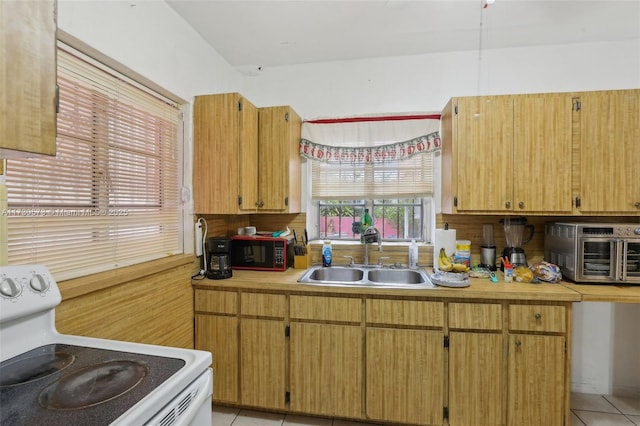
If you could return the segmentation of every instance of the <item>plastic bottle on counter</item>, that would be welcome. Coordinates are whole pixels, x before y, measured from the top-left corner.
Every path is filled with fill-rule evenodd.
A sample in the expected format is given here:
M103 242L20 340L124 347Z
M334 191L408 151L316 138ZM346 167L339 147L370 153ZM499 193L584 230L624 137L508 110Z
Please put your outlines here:
M409 247L409 268L413 269L417 269L418 257L418 246L415 240L416 239L412 239L410 244Z
M373 225L373 221L372 218L369 213L369 209L365 208L364 213L361 220L361 242L364 243L364 233L366 229Z
M329 267L331 266L332 258L332 250L331 241L327 240L325 240L323 245L322 252L322 263L324 267Z

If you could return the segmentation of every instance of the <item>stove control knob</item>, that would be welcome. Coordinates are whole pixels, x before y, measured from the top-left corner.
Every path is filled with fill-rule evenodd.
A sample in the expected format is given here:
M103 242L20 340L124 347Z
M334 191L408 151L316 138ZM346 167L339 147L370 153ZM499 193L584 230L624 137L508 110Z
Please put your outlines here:
M22 286L17 284L13 279L9 278L4 278L0 284L0 295L6 298L14 298L20 295L22 290Z
M49 285L46 281L41 275L37 274L31 278L30 282L30 286L33 290L37 292L42 293L48 290L49 289Z

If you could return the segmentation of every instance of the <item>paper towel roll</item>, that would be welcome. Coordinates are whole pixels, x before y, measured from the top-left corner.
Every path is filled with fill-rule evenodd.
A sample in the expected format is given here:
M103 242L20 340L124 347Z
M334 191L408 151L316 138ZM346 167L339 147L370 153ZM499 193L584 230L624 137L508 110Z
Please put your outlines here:
M448 256L453 257L455 253L456 249L456 229L435 229L434 250L434 259L433 261L434 269L437 269L438 263L437 259L441 248L444 248Z

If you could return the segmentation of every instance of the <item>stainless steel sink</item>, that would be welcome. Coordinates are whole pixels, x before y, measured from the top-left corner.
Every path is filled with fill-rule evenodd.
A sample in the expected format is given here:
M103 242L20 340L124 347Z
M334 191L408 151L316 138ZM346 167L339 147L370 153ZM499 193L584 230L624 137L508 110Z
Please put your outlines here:
M392 283L415 284L423 284L427 282L431 283L425 275L415 270L403 269L378 269L369 271L368 276L368 280L378 283Z
M423 269L413 270L402 268L386 268L361 265L356 265L352 267L342 266L324 267L319 264L308 269L298 280L299 283L329 286L348 286L382 288L407 288L418 289L437 288L431 282L427 274Z
M361 281L364 276L364 272L360 269L345 267L319 267L317 268L313 268L308 278L315 281L345 282L350 282Z

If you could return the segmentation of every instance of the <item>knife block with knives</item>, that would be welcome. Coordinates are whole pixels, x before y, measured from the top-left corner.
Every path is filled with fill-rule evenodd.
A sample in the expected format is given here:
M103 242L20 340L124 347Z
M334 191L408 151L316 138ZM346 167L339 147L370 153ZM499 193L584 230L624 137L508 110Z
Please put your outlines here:
M294 241L294 269L307 269L311 264L310 257L310 253L308 245L308 236L305 228L304 236L300 236L300 240L298 237L297 232L293 229Z

